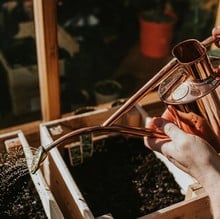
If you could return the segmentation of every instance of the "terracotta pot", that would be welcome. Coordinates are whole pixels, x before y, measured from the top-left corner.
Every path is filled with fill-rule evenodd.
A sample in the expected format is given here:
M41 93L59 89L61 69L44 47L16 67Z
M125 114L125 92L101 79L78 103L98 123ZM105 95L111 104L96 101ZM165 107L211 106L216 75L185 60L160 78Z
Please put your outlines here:
M173 35L173 31L175 22L174 21L166 22L162 22L160 23L148 21L142 18L139 19L140 25L140 47L141 53L145 55L146 56L154 58L162 58L168 55L170 51L170 44L172 40Z

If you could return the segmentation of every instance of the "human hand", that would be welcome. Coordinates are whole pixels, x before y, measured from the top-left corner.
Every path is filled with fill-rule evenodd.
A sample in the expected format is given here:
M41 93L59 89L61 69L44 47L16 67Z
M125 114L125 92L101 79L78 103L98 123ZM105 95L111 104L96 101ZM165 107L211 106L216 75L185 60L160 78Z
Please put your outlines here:
M201 184L205 184L207 178L207 174L211 174L215 169L220 169L220 159L216 151L212 148L208 142L198 136L186 133L175 125L175 124L163 118L153 118L148 125L149 128L153 128L157 130L162 131L170 138L168 139L153 138L145 137L145 145L149 148L156 151L160 152L166 156L172 163L198 180Z
M212 35L215 39L219 38L220 39L220 26L216 26L218 27L214 27L212 30ZM216 46L220 48L220 40L218 40L215 44L216 44Z
M160 117L158 118L148 119L148 127L156 129L159 131L163 131L169 138L165 139L145 137L145 145L151 149L162 153L175 165L195 178L204 188L207 192L210 198L213 216L213 219L220 219L220 189L220 158L214 149L208 142L198 136L186 133L170 121Z
M196 135L202 138L208 142L209 144L213 146L218 153L220 152L220 140L211 127L207 122L205 119L193 112L186 113L184 112L178 111L172 106L168 106L164 113L163 113L162 117L168 120L173 122L180 128L187 133Z
M212 37L213 35L214 39L219 39L215 41L215 45L219 48L220 48L220 26L216 26L218 27L214 27L212 30ZM219 64L216 70L216 73L219 74L215 76L218 76L215 78L219 80L220 78L219 73L220 75L220 66Z

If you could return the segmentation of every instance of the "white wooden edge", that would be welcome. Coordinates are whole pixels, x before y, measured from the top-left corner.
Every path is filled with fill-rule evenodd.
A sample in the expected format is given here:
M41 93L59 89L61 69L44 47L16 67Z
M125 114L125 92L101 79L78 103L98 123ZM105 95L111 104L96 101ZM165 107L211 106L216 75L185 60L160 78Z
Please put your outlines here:
M49 219L64 219L63 215L56 202L54 197L51 192L43 177L42 173L39 169L35 174L30 173L30 175L38 193L40 198L46 214ZM30 171L32 159L33 158L33 154L27 141L22 131L18 131L18 136L21 141L22 145L25 155L27 163L27 165Z
M64 161L58 149L54 148L49 152L53 158L56 162L55 163L60 173L64 176L63 179L65 183L69 189L71 196L79 208L81 215L86 219L94 219L94 217L86 202L84 198L79 190L77 185L69 171L69 170ZM53 141L48 131L47 127L43 124L41 124L40 127L40 131L41 141L43 146L49 144ZM47 168L49 164L47 158L44 162L44 167L45 177L49 176L49 168ZM50 180L48 177L47 179L48 183Z

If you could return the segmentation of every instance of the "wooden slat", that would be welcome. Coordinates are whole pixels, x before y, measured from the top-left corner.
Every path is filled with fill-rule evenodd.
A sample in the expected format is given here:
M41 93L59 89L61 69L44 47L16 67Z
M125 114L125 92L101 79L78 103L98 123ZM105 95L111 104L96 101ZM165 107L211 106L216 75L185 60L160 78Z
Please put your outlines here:
M27 135L37 133L39 132L39 126L42 121L36 121L28 123L27 123L19 125L18 125L11 127L3 129L0 130L0 134L2 134L15 131L18 130L22 130L22 133L23 131L25 135Z
M60 89L59 76L58 59L57 32L56 9L56 0L34 0L34 14L35 30L37 49L37 55L39 76L40 90L41 104L41 108L43 121L46 121L56 119L60 117Z
M216 12L216 16L215 23L214 25L216 26L220 26L220 2L219 0L218 7ZM213 50L217 48L214 43L213 45L212 43L211 50Z
M88 208L88 206L81 193L74 179L69 172L62 155L64 151L63 148L64 145L59 145L59 151L57 147L50 151L49 155L49 159L46 159L43 164L44 174L46 180L57 200L60 207L65 214L65 218L72 219L80 219L85 218L86 213L89 214L88 218L93 218L92 213ZM41 141L42 145L47 145L62 135L62 136L74 129L101 124L111 115L117 110L117 107L113 108L109 108L108 104L104 104L104 109L97 111L79 115L74 115L53 121L42 123L40 127ZM202 219L212 219L209 202L209 199L204 190L200 190L199 193L195 192L192 197L188 195L188 199L157 211L139 218L137 219L193 219L197 218ZM151 110L155 111L155 103L163 112L163 103L158 101L154 102L158 97L157 93L152 93L149 98L144 99L149 104L142 105L146 110L148 114ZM62 133L59 135L54 135L50 134L51 128L61 126ZM185 177L181 177L182 181L189 180ZM179 174L173 169L173 175ZM75 140L71 139L74 143L78 143ZM124 120L122 122L127 123Z
M216 16L215 25L215 26L219 26L220 24L220 2L219 0L218 7Z
M197 219L195 218L202 219L212 219L212 218L209 201L207 194L202 194L190 200L186 200L163 209L155 212L151 214L138 218L139 219Z

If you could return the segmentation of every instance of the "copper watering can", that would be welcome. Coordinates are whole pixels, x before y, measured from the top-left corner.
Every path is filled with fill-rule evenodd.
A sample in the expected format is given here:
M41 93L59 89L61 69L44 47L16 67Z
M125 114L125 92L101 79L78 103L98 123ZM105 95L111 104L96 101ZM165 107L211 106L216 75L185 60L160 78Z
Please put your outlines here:
M220 86L220 66L217 65L220 58L212 57L207 54L207 48L213 43L217 43L220 39L215 39L212 37L208 37L205 41L201 42L194 39L191 39L181 42L174 47L172 51L174 58L165 66L150 80L139 90L131 97L127 101L124 105L102 124L102 126L107 126L111 125L120 118L123 114L127 112L148 93L159 86L158 91L160 97L163 102L174 106L182 111L187 112L192 111L204 117L210 124L218 136L220 133Z
M174 47L172 51L174 58L163 67L160 71L132 96L113 114L102 124L100 126L88 127L76 130L67 134L46 146L40 146L36 155L34 155L32 163L32 173L35 173L51 149L67 141L71 141L71 137L85 133L96 132L115 132L139 136L145 136L166 137L164 134L147 128L129 127L115 125L113 124L133 107L146 95L151 91L158 87L158 92L161 99L166 104L175 106L179 110L186 112L192 111L204 117L211 126L216 134L220 137L220 86L220 66L215 65L217 58L212 57L207 54L207 48L213 43L217 43L220 39L215 39L211 36L202 42L192 39L181 42Z

